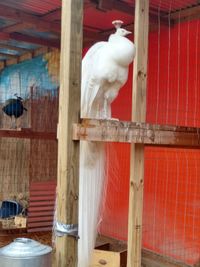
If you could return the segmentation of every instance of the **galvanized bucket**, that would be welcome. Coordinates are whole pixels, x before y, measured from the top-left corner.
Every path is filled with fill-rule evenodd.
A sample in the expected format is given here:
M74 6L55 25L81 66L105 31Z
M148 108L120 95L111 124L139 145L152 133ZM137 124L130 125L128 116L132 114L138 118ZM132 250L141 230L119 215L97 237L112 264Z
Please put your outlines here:
M27 238L18 238L8 245L4 247L0 248L0 267L51 267L51 256L52 248L48 246L40 244L40 243L31 239Z

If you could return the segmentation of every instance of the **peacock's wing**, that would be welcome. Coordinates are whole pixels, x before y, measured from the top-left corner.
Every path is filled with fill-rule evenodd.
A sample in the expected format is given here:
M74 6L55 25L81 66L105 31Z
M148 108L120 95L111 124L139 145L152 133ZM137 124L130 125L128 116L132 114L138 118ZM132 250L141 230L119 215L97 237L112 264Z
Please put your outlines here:
M96 64L98 64L98 59L101 53L102 48L108 43L106 42L99 42L95 44L88 50L82 61L82 71L81 92L81 116L84 117L89 117L90 115L90 111L95 98L100 88L100 84L98 79L97 78L96 68Z

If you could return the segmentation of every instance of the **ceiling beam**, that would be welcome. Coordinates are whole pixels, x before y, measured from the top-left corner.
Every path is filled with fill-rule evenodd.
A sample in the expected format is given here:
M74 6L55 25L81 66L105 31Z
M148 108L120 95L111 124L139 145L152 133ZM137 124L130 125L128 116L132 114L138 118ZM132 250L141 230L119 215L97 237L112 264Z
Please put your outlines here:
M60 25L59 23L51 22L42 19L38 16L32 15L24 12L20 10L14 8L8 7L2 4L0 4L0 17L16 21L17 22L23 23L27 23L35 27L39 30L44 31L52 31L58 34L61 32Z
M10 59L11 57L13 59L14 57L15 59L19 57L18 55L14 55L0 52L0 57L5 57Z
M83 37L84 43L83 41L84 46L83 44L84 47L91 46L94 42L103 41L107 41L110 34L114 33L115 31L114 27L112 30L109 30L101 32L97 32L86 29L84 30ZM135 24L131 23L127 25L124 25L124 29L125 28L128 30L133 32L134 30L134 25ZM150 24L149 30L152 31L156 30L158 28L156 28L157 26L152 24L151 26Z
M6 41L13 39L11 40L16 40L16 41L29 43L38 45L43 46L58 48L60 49L60 41L58 40L49 40L41 38L34 37L18 33L10 33L0 32L0 40L8 40Z
M17 23L13 25L5 27L1 29L3 32L11 33L12 32L18 32L31 27L31 24L23 22L21 23L22 22L18 23Z
M176 23L187 21L195 19L199 19L200 17L200 5L196 6L188 8L174 12L173 11L170 15L170 19L171 19Z
M110 31L102 32L93 31L85 29L84 29L83 33L83 37L84 39L88 39L97 41L101 41L105 40L108 35L109 37Z
M46 39L33 37L26 35L14 32L15 33L0 32L0 40L5 40L9 41L11 39L18 41L25 42L29 43L43 46L56 48L60 49L60 41L58 40L48 40ZM92 41L102 41L107 39L107 37L114 31L109 31L102 33L91 31L85 29L84 32L84 42L88 42L90 39L90 44L92 39ZM18 51L21 52L27 52L23 50L29 50L29 49L12 46L5 44L0 44L0 47Z
M52 11L49 13L42 16L41 18L45 20L52 21L60 21L61 19L61 10L59 7L59 9Z
M3 48L1 49L6 49L16 51L22 53L30 52L30 49L26 49L24 48L18 47L11 45L4 44L0 43L0 49Z
M18 33L10 33L9 35L9 39L12 39L18 41L25 42L42 46L44 46L58 48L60 49L60 41L58 40L49 40L41 38L38 38L22 34Z
M16 41L29 43L42 46L52 47L60 49L60 41L58 40L49 40L41 38L29 36L24 34L16 33L17 32L12 33L0 32L0 40L5 40L7 41L12 40L16 40ZM3 44L2 45L3 47Z
M99 1L94 0L90 0L92 4L98 8L98 9L102 9L104 11L115 10L134 16L135 9L136 8L124 2L119 1L115 0L97 0ZM151 24L158 24L158 16L150 13L149 15L150 23ZM160 21L160 23L166 26L169 26L169 23L168 18L162 18L161 16Z
M111 10L113 8L114 0L107 1L105 0L99 0L98 4L98 8L102 10L106 10L104 11L108 10Z

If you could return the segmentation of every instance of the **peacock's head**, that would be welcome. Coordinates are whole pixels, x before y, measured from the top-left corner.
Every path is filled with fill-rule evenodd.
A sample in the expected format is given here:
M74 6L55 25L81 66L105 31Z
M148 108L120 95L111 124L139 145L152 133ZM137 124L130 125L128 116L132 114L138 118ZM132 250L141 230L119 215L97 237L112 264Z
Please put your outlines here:
M116 20L111 23L115 26L116 30L116 33L114 33L120 36L126 36L132 33L131 31L127 31L126 29L121 28L121 26L123 23L124 22L120 20Z
M116 31L116 34L120 36L126 36L132 33L131 31L127 31L127 30L122 28L118 28Z

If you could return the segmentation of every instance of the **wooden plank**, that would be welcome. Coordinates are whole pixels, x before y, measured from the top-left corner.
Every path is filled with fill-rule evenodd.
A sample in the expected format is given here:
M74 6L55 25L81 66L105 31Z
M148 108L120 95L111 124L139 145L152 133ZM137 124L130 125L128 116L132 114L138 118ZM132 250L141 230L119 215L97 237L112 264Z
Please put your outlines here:
M9 49L10 50L17 51L21 53L25 53L28 52L28 49L15 46L6 44L0 44L0 48Z
M94 0L91 4L99 6L98 7L99 9L108 10L115 10L120 12L125 13L132 16L134 13L135 7L129 4L122 1L104 0L100 0L102 1L98 1L98 5ZM150 10L149 18L150 24L158 24L158 16L150 12L152 11ZM160 20L160 22L162 25L169 26L168 19L169 18L161 17Z
M27 218L26 217L16 216L15 215L14 222L16 227L19 228L26 228L27 222Z
M13 25L9 26L7 26L1 29L3 32L11 33L12 32L19 32L25 30L23 29L31 28L32 25L28 23L24 22L19 22L21 23L17 23Z
M5 33L3 34L8 34L8 39L12 39L18 41L30 43L43 46L58 48L60 48L60 41L58 40L49 40L47 39L34 37L27 35L15 32L11 33Z
M131 150L130 175L129 198L129 205L128 228L128 244L127 263L127 267L141 267L142 229L142 221L143 199L143 190L144 168L144 144L135 144L131 143ZM136 55L134 60L133 83L132 106L132 121L145 122L146 112L146 94L147 72L148 45L149 19L149 0L135 0L135 19L134 40L136 47Z
M146 123L141 123L121 121L107 120L94 120L84 119L81 124L74 124L73 131L73 139L78 140L112 142L120 142L141 144L159 146L181 147L196 148L200 148L200 129L191 127L172 126L166 125L157 125Z
M172 23L176 23L185 22L190 20L199 19L200 17L200 5L198 5L196 6L190 7L185 9L174 12L173 11L170 15L170 19L174 22Z
M62 23L61 46L60 84L59 103L58 145L58 158L57 203L57 221L67 224L78 224L78 198L79 176L79 142L74 142L72 139L72 124L75 122L79 122L80 114L80 97L81 77L82 43L82 30L83 8L83 0L62 0ZM77 267L77 240L70 236L65 236L56 238L56 256L55 265L58 267Z
M56 133L52 132L39 132L33 131L30 129L26 129L24 128L17 130L0 130L0 138L4 137L8 138L12 138L35 139L55 140L56 140Z
M57 9L46 14L42 16L43 19L49 21L57 21L61 20L61 9L59 9L61 8Z
M0 56L2 57L6 57L8 60L9 58L14 59L12 58L17 59L18 57L18 55L15 55L7 53L0 52Z
M104 266L109 267L120 267L120 253L116 252L107 251L99 250L95 249L93 253L91 265L90 263L89 267L100 267Z

